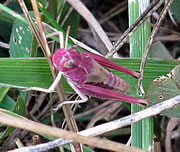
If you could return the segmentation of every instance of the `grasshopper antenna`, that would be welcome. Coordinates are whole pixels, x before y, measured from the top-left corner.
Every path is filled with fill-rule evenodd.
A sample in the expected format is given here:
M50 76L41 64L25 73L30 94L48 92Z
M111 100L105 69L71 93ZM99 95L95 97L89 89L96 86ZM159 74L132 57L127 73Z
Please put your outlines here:
M70 31L70 28L72 27L68 26L66 34L65 44L66 45L64 46L66 51L68 44L68 39Z
M63 32L60 31L59 34L60 46L61 49L64 48L64 36Z

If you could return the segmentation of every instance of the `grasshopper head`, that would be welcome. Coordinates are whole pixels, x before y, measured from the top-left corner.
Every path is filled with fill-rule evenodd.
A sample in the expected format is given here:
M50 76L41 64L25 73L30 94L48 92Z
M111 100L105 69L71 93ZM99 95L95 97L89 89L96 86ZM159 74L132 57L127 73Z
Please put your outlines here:
M55 67L60 70L60 71L65 72L72 70L79 66L79 65L81 61L81 56L80 52L79 52L74 48L70 48L66 50L63 47L62 49L58 49L54 54L52 59Z

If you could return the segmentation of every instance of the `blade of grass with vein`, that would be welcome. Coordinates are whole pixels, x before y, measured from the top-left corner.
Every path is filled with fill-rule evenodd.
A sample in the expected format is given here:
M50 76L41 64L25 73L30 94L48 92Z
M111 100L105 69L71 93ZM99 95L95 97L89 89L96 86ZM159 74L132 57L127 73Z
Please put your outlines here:
M153 130L153 118L151 117L152 118L148 118L142 121L140 121L132 125L131 131L132 141L132 146L133 146L145 149L146 150L152 150ZM151 29L149 20L148 20L143 24L138 28L138 29L132 36L130 39L130 54L131 58L140 58L143 56L144 50L150 34ZM136 20L149 4L149 0L144 1L144 0L130 0L128 1L129 9L129 25L133 24L135 20ZM131 107L131 112L134 113L144 109L144 108L132 104Z
M0 72L1 70L0 80L1 86L7 86L9 83L9 87L29 87L34 86L43 88L47 88L51 85L53 80L47 60L44 58L0 58ZM176 65L180 64L180 61L174 60L162 60L149 59L147 62L145 70L145 75L143 84L145 89L149 86L150 82L161 75L165 75L171 71ZM112 61L120 65L127 67L131 69L138 70L140 65L141 59L112 59ZM124 79L130 84L131 84L131 90L129 94L129 95L133 95L136 93L136 89L135 85L137 85L137 80L131 76L127 76L127 74L113 70L111 71L113 72ZM72 91L64 79L62 83L64 88L66 92Z
M16 18L21 21L27 24L28 24L27 20L24 18L22 16L11 9L7 7L0 3L0 9L1 9L5 12L9 14L15 18Z

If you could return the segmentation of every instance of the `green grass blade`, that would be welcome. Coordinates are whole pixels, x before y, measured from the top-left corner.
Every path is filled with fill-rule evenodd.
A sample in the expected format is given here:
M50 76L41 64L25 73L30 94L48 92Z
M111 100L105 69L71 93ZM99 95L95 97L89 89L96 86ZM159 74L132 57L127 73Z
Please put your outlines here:
M3 99L6 95L9 89L9 88L4 87L0 87L0 103L1 103Z
M26 87L35 86L44 88L48 88L51 84L53 80L52 77L47 60L44 58L0 58L0 72L1 70L0 81L2 87L2 83L5 84L9 84L12 88L12 85L16 85L14 87L22 86ZM145 79L143 83L145 87L146 91L148 86L149 86L153 79L157 78L158 76L165 75L171 71L175 66L176 65L180 64L180 61L174 60L161 60L149 59L146 66L145 71ZM123 66L127 67L131 69L138 70L140 65L141 60L139 59L112 59L112 61ZM112 70L113 72L127 81L131 86L131 90L129 94L134 95L136 91L137 81L138 80L128 75L118 71ZM65 80L63 80L63 85L66 91L71 91L70 87L66 84Z
M11 9L0 3L0 9L1 9L5 12L17 19L23 22L24 23L28 24L27 20L17 13Z
M153 118L147 118L147 119L140 121L132 125L132 145L136 147L142 148L146 150L152 150L153 130ZM130 39L130 54L131 58L140 58L143 56L146 45L151 31L150 23L148 19L144 24L142 24L132 36ZM135 0L133 1L129 0L129 25L133 24L135 20L136 20L149 4L149 0L145 1L141 0ZM131 112L134 113L142 110L143 108L139 106L132 104L131 107ZM147 81L145 77L143 78ZM134 95L137 93L133 92L135 93Z

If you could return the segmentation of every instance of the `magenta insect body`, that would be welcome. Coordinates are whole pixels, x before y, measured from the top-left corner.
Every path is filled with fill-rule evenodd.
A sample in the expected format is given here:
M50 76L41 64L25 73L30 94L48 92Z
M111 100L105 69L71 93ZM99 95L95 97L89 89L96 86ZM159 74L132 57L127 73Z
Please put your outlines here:
M147 105L147 100L133 97L123 94L124 93L128 93L130 89L130 87L128 83L123 79L114 74L110 71L103 67L104 66L126 73L132 76L137 78L139 77L139 73L129 69L116 64L109 60L101 56L95 54L82 52L77 51L75 48L71 48L66 50L63 47L62 49L58 49L53 56L53 62L56 68L60 70L64 74L67 79L68 80L73 83L75 87L76 87L83 93L87 95L96 97L101 98L119 100L140 105Z

